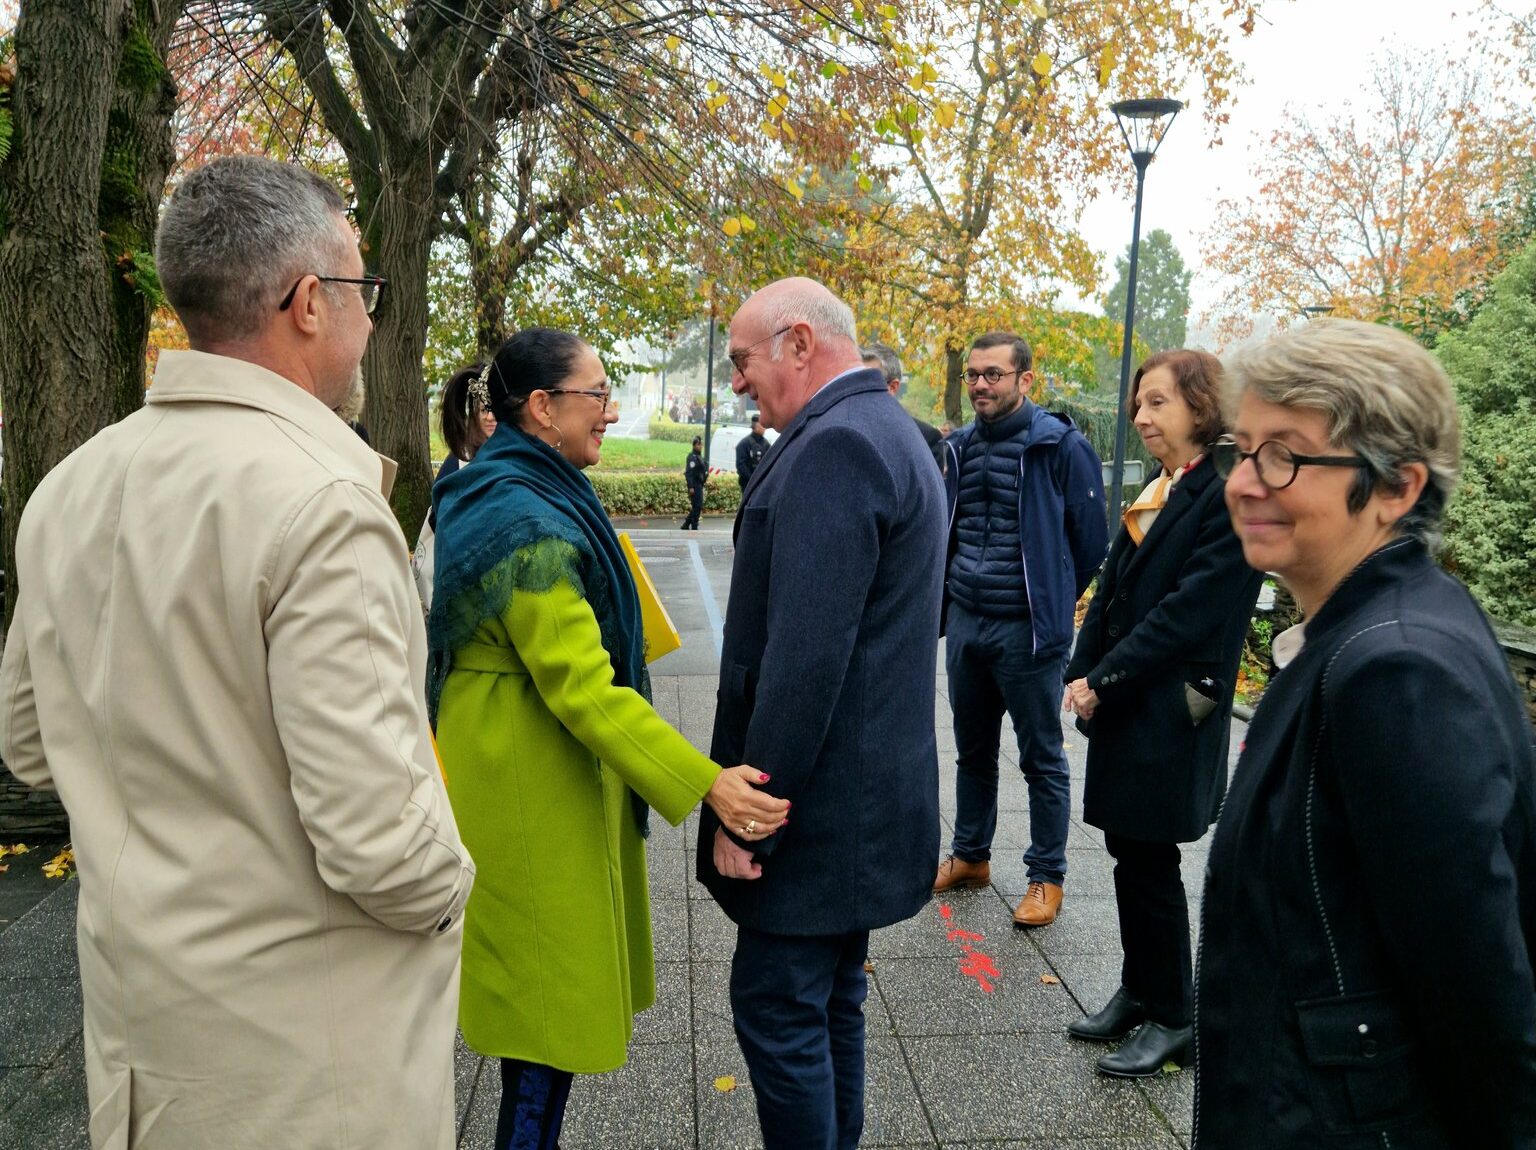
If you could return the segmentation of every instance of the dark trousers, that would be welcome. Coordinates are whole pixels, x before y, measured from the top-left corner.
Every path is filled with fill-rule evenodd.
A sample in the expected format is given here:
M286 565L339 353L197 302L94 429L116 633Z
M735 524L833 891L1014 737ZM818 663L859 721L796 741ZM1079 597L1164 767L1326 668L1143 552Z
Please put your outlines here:
M500 1062L502 1094L493 1150L558 1150L558 1139L573 1077L572 1073L537 1064L502 1058Z
M698 529L704 498L704 490L700 488L689 488L690 510L685 520L685 526L692 529Z
M750 1073L765 1150L852 1150L858 1146L864 1122L865 1028L862 1006L867 994L867 931L828 936L789 936L760 932L743 927L739 929L729 984L736 1033Z
M1150 1019L1165 1026L1182 1027L1191 1021L1192 993L1191 941L1186 896L1180 873L1180 850L1176 844L1144 842L1105 832L1106 849L1115 860L1114 878L1123 955L1122 986L1143 1004Z
M1032 652L1032 630L1028 619L1000 619L976 615L952 602L947 615L946 665L957 752L956 814L952 853L971 862L988 861L996 828L1000 738L1004 713L1011 717L1019 749L1019 764L1028 784L1031 843L1024 856L1028 880L1063 884L1066 867L1066 844L1070 814L1070 780L1063 745L1061 707L1065 650L1036 657Z

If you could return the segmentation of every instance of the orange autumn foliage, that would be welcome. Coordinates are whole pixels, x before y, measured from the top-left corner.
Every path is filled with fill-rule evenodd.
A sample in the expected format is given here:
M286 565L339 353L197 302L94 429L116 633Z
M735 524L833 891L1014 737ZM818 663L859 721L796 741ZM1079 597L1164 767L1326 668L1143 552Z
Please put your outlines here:
M1482 63L1470 61L1448 68L1445 61L1389 56L1377 64L1359 102L1322 121L1294 111L1272 138L1255 170L1263 185L1255 198L1223 200L1207 238L1209 264L1235 281L1218 318L1227 337L1243 335L1257 313L1277 313L1283 324L1310 307L1331 307L1334 315L1396 323L1414 331L1432 331L1464 307L1468 294L1486 282L1507 257L1498 241L1503 220L1517 208L1521 178L1536 156L1536 138L1528 110L1498 105Z

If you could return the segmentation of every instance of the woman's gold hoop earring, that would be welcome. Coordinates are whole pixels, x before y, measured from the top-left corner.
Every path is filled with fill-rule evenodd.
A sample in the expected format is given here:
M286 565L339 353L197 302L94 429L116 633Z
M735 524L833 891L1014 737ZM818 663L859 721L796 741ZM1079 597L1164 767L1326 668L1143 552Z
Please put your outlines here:
M563 450L563 433L559 427L551 421L545 426L556 431L558 438L558 442L553 447L557 452Z

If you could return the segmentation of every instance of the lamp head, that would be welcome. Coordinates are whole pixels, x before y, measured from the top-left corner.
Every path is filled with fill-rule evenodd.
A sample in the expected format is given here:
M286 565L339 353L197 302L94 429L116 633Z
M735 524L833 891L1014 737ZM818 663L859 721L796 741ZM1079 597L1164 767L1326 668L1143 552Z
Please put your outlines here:
M1138 168L1143 168L1151 161L1177 114L1184 106L1181 101L1162 98L1120 100L1111 106L1133 159Z

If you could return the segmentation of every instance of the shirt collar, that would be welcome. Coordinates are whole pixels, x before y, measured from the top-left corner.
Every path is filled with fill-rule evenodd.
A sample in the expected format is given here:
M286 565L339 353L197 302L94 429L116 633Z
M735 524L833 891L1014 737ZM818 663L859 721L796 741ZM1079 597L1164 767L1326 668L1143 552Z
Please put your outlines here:
M264 367L245 360L198 351L162 351L145 401L151 405L186 403L217 403L255 408L293 425L330 447L354 479L387 493L395 469L394 462L370 449L347 424L310 393L288 379Z

